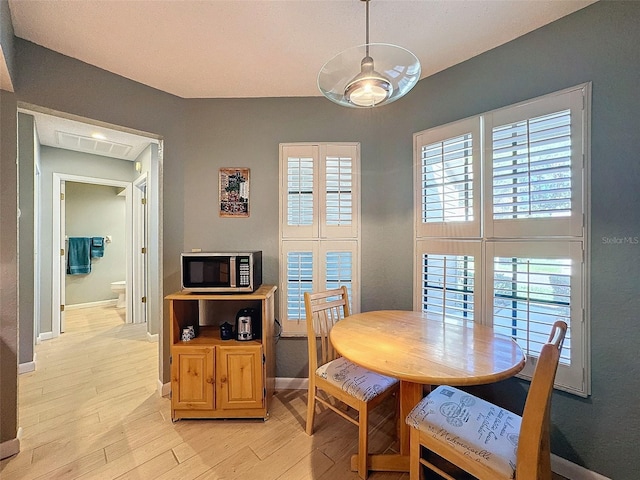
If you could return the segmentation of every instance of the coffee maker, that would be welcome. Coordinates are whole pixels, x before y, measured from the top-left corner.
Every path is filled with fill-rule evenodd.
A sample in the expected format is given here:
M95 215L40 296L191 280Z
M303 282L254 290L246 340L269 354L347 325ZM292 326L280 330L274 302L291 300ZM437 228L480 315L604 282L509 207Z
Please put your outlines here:
M246 341L253 340L258 333L257 332L258 328L256 328L259 320L257 311L253 308L242 308L236 315L236 337L238 341Z

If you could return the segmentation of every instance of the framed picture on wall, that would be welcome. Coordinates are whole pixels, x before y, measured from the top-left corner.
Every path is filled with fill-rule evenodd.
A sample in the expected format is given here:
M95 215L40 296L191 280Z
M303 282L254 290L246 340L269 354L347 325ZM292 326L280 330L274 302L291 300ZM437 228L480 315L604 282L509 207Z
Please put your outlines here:
M234 167L236 168L221 168L219 171L219 215L222 217L249 217L249 182L250 168Z

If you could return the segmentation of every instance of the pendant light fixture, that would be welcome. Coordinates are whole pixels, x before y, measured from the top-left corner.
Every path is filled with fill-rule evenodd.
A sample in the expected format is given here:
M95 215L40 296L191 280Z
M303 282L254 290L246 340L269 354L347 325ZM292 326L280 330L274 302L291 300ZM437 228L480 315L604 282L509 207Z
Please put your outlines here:
M389 44L369 43L369 0L360 0L366 3L366 44L344 50L327 62L322 68L318 76L318 85L321 92L329 99L339 105L360 108L373 107L390 103L405 95L419 81L421 70L420 62L414 54L401 47Z

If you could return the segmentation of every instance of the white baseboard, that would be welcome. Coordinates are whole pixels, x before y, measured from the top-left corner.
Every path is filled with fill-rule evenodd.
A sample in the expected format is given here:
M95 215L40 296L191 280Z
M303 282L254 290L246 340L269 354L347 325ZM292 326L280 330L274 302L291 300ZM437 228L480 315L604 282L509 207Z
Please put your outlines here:
M42 341L50 340L50 339L54 338L53 332L43 332L38 335L38 343Z
M150 334L148 331L147 334L147 340L150 342L158 342L159 340L159 335L157 334Z
M609 478L587 469L556 455L551 454L551 459L552 471L570 480L611 480Z
M163 397L168 396L171 392L171 383L167 383L163 384L161 380L158 380L157 387L158 392L162 398Z
M17 454L20 450L20 439L22 435L22 428L20 427L17 432L16 438L0 443L0 460L4 459Z
M20 375L26 373L31 372L36 370L36 366L35 357L34 360L30 362L22 363L18 365L18 374Z
M102 306L111 306L111 305L115 306L117 302L117 299L111 299L107 300L77 304L69 305L65 305L65 310L74 310L78 309L95 307Z
M297 390L308 390L308 378L295 378L279 377L275 377L275 390L286 390L290 389Z

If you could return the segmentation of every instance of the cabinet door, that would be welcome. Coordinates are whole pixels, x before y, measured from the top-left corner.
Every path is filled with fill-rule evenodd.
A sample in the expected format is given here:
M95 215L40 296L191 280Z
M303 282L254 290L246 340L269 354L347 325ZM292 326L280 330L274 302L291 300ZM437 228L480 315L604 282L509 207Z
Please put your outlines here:
M214 372L214 347L172 347L172 409L214 409L214 387L215 383Z
M264 407L264 389L262 349L260 345L246 346L217 346L217 371L219 392L218 393L218 409L247 409Z

